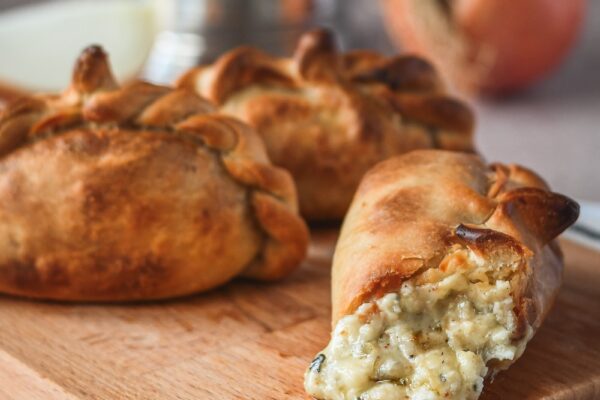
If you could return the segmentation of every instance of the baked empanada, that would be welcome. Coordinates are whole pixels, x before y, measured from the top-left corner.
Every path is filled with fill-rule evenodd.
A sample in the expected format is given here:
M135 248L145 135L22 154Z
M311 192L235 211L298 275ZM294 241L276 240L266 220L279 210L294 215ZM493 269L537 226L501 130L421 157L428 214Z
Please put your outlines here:
M184 295L212 288L237 276L272 281L291 272L305 256L308 238L307 228L297 213L297 199L292 179L288 172L270 165L261 140L250 127L234 119L214 113L213 106L187 89L174 90L139 81L118 88L111 74L104 51L98 47L91 47L83 52L76 65L71 86L61 95L42 95L24 99L8 107L0 118L0 292L45 299L105 301L157 299Z
M547 314L561 282L563 264L560 250L554 238L576 220L579 210L577 203L562 195L550 192L546 184L534 173L520 166L495 164L486 166L477 156L437 150L420 150L382 162L368 172L360 185L344 223L334 256L332 278L333 330L330 343L313 361L306 373L305 386L308 393L320 400L421 399L476 399L481 393L485 377L507 367L519 357Z
M273 163L290 171L297 184L301 213L310 220L342 219L363 174L376 163L391 156L422 148L438 148L469 152L473 150L473 117L469 108L459 101L446 95L437 73L428 62L413 56L388 57L369 51L354 51L343 54L337 52L332 35L326 30L315 30L302 37L292 58L275 58L253 48L241 47L223 55L213 64L193 69L179 79L179 87L192 88L217 104L222 112L238 117L253 126L265 140L267 151Z

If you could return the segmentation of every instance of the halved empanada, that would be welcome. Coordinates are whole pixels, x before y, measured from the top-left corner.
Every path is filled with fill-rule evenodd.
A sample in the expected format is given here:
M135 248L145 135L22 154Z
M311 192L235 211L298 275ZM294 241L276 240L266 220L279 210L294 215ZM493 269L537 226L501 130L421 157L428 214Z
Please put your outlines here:
M334 256L332 277L333 329L330 344L315 359L306 373L305 386L308 393L321 400L475 399L480 395L485 377L509 366L519 357L547 314L561 282L563 264L559 247L553 239L577 219L579 206L567 197L549 191L545 183L532 172L519 166L485 165L477 156L434 150L422 150L381 162L365 176L345 220Z

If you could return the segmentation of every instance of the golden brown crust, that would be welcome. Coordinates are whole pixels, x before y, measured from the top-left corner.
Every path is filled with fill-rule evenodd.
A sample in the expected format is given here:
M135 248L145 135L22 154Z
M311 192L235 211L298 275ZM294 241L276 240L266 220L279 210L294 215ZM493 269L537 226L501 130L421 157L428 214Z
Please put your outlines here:
M4 110L8 103L15 101L20 98L27 96L27 92L22 89L14 87L13 86L0 81L0 113Z
M397 290L403 281L430 268L437 268L443 258L457 246L465 246L493 261L518 263L522 271L513 283L513 292L518 316L522 323L516 335L524 335L527 323L537 330L548 310L560 284L562 272L562 259L554 238L576 220L579 206L572 200L562 195L548 191L546 184L534 173L522 167L496 164L487 167L477 156L436 150L420 150L384 161L367 173L360 186L344 223L334 257L332 277L333 324L343 316L353 312L361 304L373 298Z
M257 129L265 140L267 151L274 164L284 167L292 173L298 187L301 211L309 220L342 219L359 182L365 172L378 162L395 155L422 148L438 148L472 152L473 148L472 136L474 121L470 109L463 103L446 95L437 73L428 62L410 55L390 57L367 51L338 52L330 32L319 29L303 35L292 58L275 58L255 49L245 47L236 49L224 55L213 64L192 69L179 80L178 87L192 88L216 103L222 111L240 118Z
M297 214L296 194L292 179L287 172L270 164L261 141L252 129L237 120L214 113L213 106L189 90L176 90L136 81L119 89L111 76L104 52L98 46L85 50L77 63L71 87L59 96L40 96L24 99L8 108L0 118L0 291L24 296L65 300L139 300L179 296L211 288L238 276L267 280L278 279L293 270L305 256L308 238L306 226Z

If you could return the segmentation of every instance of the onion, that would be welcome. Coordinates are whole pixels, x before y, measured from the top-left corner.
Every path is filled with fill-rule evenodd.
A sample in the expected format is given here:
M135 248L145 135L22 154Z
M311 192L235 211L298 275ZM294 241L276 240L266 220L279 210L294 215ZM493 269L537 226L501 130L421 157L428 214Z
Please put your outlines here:
M495 93L508 93L527 87L548 73L559 64L573 44L582 24L586 0L382 0L383 13L387 28L393 40L405 49L431 59L439 68L458 88L468 91Z

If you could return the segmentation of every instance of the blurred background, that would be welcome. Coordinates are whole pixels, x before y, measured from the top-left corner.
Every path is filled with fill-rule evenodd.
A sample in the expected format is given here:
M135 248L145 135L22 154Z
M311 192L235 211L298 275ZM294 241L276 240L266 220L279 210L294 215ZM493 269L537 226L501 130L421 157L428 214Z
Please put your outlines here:
M411 0L380 0L95 0L64 1L0 0L0 98L9 98L29 90L59 90L69 82L71 65L81 49L91 43L99 43L109 50L118 78L125 80L138 76L160 83L169 83L189 67L212 60L223 52L242 44L251 44L281 55L290 54L300 33L312 26L327 26L336 30L343 49L369 48L392 54L405 50L440 57L434 60L446 73L451 87L475 107L478 119L476 136L480 151L490 161L517 162L533 168L546 178L554 189L584 201L600 202L600 0L528 0L513 2L490 0ZM490 58L486 47L475 55L470 49L465 56L464 47L467 39L480 44L500 38L504 47L514 52L521 50L525 55L499 51L499 56ZM464 86L462 81L478 76L481 70L465 64L476 58L492 72L484 79Z

